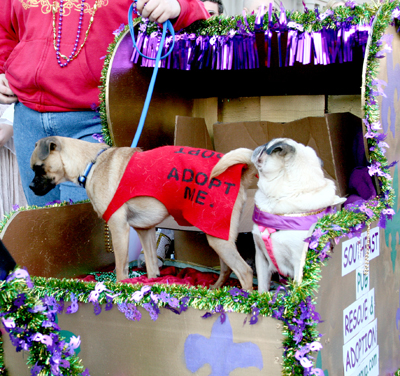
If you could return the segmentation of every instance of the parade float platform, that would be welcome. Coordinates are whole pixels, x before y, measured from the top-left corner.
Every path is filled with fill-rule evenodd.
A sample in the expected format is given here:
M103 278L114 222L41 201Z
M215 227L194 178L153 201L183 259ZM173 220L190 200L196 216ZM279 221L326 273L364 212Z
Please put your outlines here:
M113 263L113 255L107 251L102 220L96 217L89 203L22 209L10 214L0 229L0 236L19 265L27 267L35 285L27 296L37 297L50 296L65 307L58 307L57 321L63 337L80 336L82 342L75 352L91 375L192 375L301 375L310 372L321 375L392 375L400 368L399 311L399 271L397 258L399 219L390 209L398 210L398 166L388 164L399 159L399 147L395 136L399 129L399 106L396 95L400 57L400 38L392 23L398 12L398 4L392 1L372 11L366 6L335 10L336 21L369 25L366 43L351 45L354 57L348 62L333 61L329 64L299 63L284 67L275 56L268 60L268 43L286 45L290 35L277 40L275 29L272 38L263 32L254 33L252 43L257 52L257 66L240 69L160 69L140 145L144 150L166 144L189 142L193 146L206 142L207 148L225 152L224 147L255 147L271 138L284 135L313 146L325 163L325 172L336 181L341 195L349 194L348 177L354 167L351 163L352 129L363 129L370 166L375 170L376 196L320 220L313 235L316 245L308 250L302 283L298 285L290 281L265 294L250 293L228 286L216 291L179 285L152 285L151 292L157 301L159 312L151 302L150 291L141 285L104 283L106 290L101 290L101 284L85 283L73 278L105 267ZM134 134L151 74L150 64L143 61L131 62L133 48L128 34L120 33L105 62L102 113L106 142L118 146L129 146ZM3 329L3 365L10 375L29 375L26 350L18 353ZM176 258L215 265L211 250L180 251L178 245ZM31 351L30 365L46 364L43 359L52 359L49 348L43 348L41 354ZM308 13L303 25L311 36L316 22ZM14 290L14 279L0 286L2 295ZM199 240L190 238L185 244L197 244ZM193 228L178 232L198 234ZM345 120L359 124L352 128ZM170 221L165 227L177 229ZM178 131L184 122L187 131ZM306 133L306 123L313 132Z

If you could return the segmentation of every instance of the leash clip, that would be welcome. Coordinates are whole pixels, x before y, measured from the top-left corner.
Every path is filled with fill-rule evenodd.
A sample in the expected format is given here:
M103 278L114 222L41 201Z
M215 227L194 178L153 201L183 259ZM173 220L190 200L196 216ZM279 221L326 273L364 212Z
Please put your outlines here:
M103 153L107 148L99 151L95 158L95 159L88 163L84 172L83 175L80 175L77 180L78 180L79 187L80 186L84 188L85 188L87 179L87 177L91 169L96 162L99 155Z

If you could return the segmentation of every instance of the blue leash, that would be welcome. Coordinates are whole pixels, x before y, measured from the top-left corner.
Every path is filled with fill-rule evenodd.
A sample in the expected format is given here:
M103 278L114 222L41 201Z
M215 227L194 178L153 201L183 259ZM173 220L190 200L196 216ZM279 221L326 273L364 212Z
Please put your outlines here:
M168 20L163 23L163 29L162 36L156 58L149 57L144 55L139 49L136 44L134 33L133 18L132 19L134 8L132 3L128 13L128 19L130 31L134 47L135 47L139 54L143 57L151 60L155 60L155 65L149 86L144 105L137 129L131 146L133 148L137 146L140 137L142 132L150 103L154 87L159 65L160 60L165 58L170 55L174 47L175 39L175 33L171 22ZM169 30L171 34L173 39L172 44L168 52L163 56L161 55L165 40L167 29Z

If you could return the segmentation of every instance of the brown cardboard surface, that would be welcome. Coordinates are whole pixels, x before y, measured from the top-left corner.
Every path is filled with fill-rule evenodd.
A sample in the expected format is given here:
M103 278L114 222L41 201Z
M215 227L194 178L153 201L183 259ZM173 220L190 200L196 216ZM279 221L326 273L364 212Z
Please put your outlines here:
M220 267L220 261L218 256L214 250L209 246L205 234L200 232L174 231L174 241L175 259L178 261L189 261L196 264L211 267ZM244 260L253 260L254 264L255 254L255 247L251 231L246 233L239 233L236 244L239 252Z
M264 96L260 98L261 112L260 120L264 121L281 122L287 122L313 116L311 117L324 116L325 108L325 97L322 95L303 95L293 96L287 95L289 96Z
M219 266L220 262L219 257L213 249L208 244L207 239L205 234L197 231L195 232L180 231L174 231L174 245L175 259L179 261L189 261L201 265L211 267Z
M361 103L361 95L329 95L327 98L327 113L340 113L349 112L361 118L363 117Z
M335 246L333 253L326 266L322 268L320 286L317 295L317 304L316 311L320 314L323 321L318 327L319 332L323 334L321 341L323 348L321 352L322 356L322 370L329 370L329 375L344 375L343 356L344 336L343 332L344 326L343 310L356 301L356 270L342 277L342 263L347 261L342 256L342 244L349 240L346 236ZM400 269L392 265L390 244L384 230L379 229L379 240L380 249L379 256L369 261L369 290L374 289L375 302L373 302L378 325L379 366L380 370L379 375L389 375L400 369L400 350L399 331L396 327L399 307ZM373 223L370 229L376 228L377 223ZM371 302L368 302L368 309L371 309Z
M58 316L59 324L63 331L68 331L81 338L81 343L79 356L92 375L97 376L115 376L192 375L205 376L211 374L211 365L204 363L194 374L186 367L185 344L190 335L203 336L202 345L197 352L199 358L210 344L210 337L217 341L216 349L219 361L225 361L225 353L232 343L245 345L252 344L253 351L244 355L240 349L231 350L231 357L242 356L240 364L246 364L246 360L256 353L261 355L262 369L248 365L254 363L249 361L246 367L233 369L231 376L265 375L274 376L281 376L282 342L281 323L273 318L261 317L255 325L243 324L246 315L234 313L227 313L226 330L222 332L219 314L206 319L201 318L206 312L190 308L179 316L163 308L156 322L151 320L147 311L139 307L142 316L140 321L128 321L115 305L111 311L104 311L95 317L92 304L81 304L78 313ZM7 337L4 342L6 365L10 376L28 376L24 352L17 353ZM212 338L212 328L218 332L219 339L215 334ZM227 340L226 344L221 340Z
M201 118L188 117L182 116L177 116L175 122L174 145L181 146L188 146L196 148L201 148L206 149L213 150L213 146L211 140L206 124L205 119Z
M315 149L318 155L322 159L327 176L336 181L338 186L338 193L343 196L347 194L348 177L355 166L352 154L354 135L361 130L361 120L352 114L346 113L344 114L327 114L321 117L309 117L286 123L265 122L261 121L253 122L243 122L214 125L214 138L215 150L224 153L240 147L245 147L253 149L273 139L282 137L291 138Z
M98 217L90 203L84 203L59 207L43 208L32 210L20 211L14 214L1 233L0 237L12 255L18 265L28 267L30 274L34 276L66 278L93 272L114 262L114 254L106 252L104 238L104 221Z
M311 116L323 116L325 111L325 97L322 95L316 95L276 96L271 96L248 97L228 98L222 98L219 102L219 108L218 121L224 123L244 121L260 121L283 122L287 122Z

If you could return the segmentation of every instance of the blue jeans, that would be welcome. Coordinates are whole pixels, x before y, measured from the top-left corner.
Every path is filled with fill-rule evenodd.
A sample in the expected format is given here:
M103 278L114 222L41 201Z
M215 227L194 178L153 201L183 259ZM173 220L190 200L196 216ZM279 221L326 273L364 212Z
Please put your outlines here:
M85 189L78 186L73 183L67 182L59 185L44 196L36 196L29 187L34 175L30 165L30 159L36 143L39 139L50 136L61 136L75 138L91 142L99 142L91 136L96 133L101 133L101 122L97 113L93 111L63 112L57 112L41 113L33 110L18 102L15 106L14 121L14 139L18 164L21 176L21 180L26 198L29 205L43 206L50 202L57 200L64 201L69 201L70 199L74 202L88 199Z

